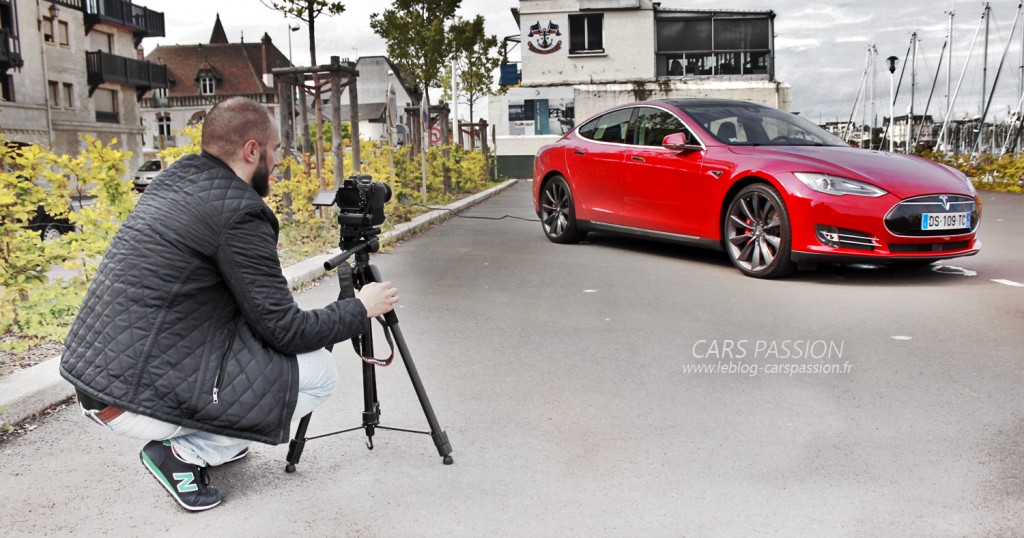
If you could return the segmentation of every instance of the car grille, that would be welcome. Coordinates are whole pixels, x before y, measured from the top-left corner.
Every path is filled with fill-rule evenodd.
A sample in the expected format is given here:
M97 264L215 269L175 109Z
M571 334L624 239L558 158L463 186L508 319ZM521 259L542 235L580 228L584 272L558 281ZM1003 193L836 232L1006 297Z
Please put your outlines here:
M971 243L968 241L958 241L954 242L932 243L908 244L889 244L889 250L894 253L917 253L940 252L960 250L968 248Z
M966 196L958 195L931 195L909 199L901 202L891 209L885 218L885 225L889 232L897 236L920 237L958 235L968 233L976 229L980 215L979 209L974 199ZM922 230L921 225L922 215L926 213L953 213L956 212L971 212L971 228L956 229Z

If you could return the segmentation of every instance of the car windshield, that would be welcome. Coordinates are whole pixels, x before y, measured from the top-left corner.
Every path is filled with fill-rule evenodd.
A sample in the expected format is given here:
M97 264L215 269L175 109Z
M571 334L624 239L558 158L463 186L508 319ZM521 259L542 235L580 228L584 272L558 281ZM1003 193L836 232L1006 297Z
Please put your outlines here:
M697 122L707 133L720 142L731 145L742 146L848 146L843 140L831 134L809 121L791 114L767 107L752 105L696 105L680 107L683 111Z
M141 172L161 171L161 162L158 160L151 160L144 163L139 169L140 173Z

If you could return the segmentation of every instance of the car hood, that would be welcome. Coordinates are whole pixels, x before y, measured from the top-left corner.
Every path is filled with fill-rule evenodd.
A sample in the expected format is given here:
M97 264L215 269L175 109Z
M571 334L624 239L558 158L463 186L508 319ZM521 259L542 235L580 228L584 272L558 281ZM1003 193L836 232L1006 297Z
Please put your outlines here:
M879 187L901 198L930 194L955 194L972 195L960 172L935 162L915 156L848 147L826 146L779 146L769 147L765 146L745 147L733 146L734 153L752 156L757 155L768 159L764 169L776 172L813 172L826 173L863 181Z

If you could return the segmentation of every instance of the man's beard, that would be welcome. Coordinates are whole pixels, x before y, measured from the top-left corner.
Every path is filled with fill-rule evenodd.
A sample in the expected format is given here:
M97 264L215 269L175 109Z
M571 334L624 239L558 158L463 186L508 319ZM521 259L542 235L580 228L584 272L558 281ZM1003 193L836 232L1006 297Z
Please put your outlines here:
M269 195L270 187L269 183L270 171L266 163L267 157L265 150L261 150L259 163L257 167L254 171L251 180L251 186L262 199Z

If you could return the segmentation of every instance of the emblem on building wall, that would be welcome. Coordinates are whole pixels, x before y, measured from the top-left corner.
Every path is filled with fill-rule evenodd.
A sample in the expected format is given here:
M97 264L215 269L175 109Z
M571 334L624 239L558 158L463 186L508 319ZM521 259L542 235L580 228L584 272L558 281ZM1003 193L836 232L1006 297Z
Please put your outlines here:
M562 36L558 24L549 21L547 25L542 27L539 20L529 28L527 47L533 52L539 54L551 54L560 50L562 46L563 40L554 38Z

